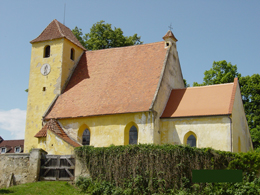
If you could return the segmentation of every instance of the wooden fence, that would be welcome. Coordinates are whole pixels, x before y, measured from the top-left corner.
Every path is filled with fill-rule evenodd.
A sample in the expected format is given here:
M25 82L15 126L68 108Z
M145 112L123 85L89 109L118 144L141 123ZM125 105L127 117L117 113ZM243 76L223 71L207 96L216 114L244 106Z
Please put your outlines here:
M41 158L40 181L53 181L57 180L61 181L67 181L74 180L75 164L75 157L72 155L46 155Z

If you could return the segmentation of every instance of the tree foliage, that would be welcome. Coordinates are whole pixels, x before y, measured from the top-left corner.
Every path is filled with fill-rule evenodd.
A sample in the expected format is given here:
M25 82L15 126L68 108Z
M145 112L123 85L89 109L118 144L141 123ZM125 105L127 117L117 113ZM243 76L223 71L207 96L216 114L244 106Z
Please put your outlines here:
M239 81L241 88L241 93L244 106L248 123L251 133L252 140L255 148L256 148L260 147L260 76L259 74L255 74L251 76L249 76L241 77Z
M215 84L228 83L233 82L235 77L241 78L241 74L237 72L237 66L235 65L233 65L229 62L228 64L224 59L223 61L213 62L213 65L211 69L204 72L205 77L204 75L203 83L201 84L199 84L196 82L193 83L193 86L198 86L211 85Z
M76 26L72 31L73 33L82 45L83 46L85 47L85 43L82 36L83 36L82 29L81 29Z
M123 31L119 28L114 27L114 29L112 29L111 24L105 23L105 21L101 20L93 25L90 30L91 31L83 36L82 29L75 27L72 31L77 38L84 47L89 50L96 50L109 48L127 46L142 44L141 37L136 34L132 36L125 36L123 35Z

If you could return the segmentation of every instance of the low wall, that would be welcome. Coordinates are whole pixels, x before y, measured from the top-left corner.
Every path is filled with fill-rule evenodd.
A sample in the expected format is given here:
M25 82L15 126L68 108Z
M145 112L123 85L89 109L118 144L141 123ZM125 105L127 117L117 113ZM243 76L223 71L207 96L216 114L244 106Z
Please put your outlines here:
M75 183L76 181L80 176L89 178L91 177L88 168L87 170L86 162L81 159L76 155L75 156L75 170L74 179Z
M48 153L41 149L31 149L33 150L29 153L19 154L1 154L0 157L0 188L7 187L14 185L33 182L38 181L40 168L40 163L41 155L45 155Z

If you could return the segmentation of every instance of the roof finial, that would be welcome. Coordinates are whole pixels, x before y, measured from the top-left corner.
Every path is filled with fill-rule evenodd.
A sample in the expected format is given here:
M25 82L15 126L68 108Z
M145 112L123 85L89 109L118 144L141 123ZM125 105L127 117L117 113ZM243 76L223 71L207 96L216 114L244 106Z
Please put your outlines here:
M65 16L66 6L66 2L64 5L64 12L63 25L65 25Z
M169 27L168 25L169 30L170 30L174 29L172 27L172 22Z

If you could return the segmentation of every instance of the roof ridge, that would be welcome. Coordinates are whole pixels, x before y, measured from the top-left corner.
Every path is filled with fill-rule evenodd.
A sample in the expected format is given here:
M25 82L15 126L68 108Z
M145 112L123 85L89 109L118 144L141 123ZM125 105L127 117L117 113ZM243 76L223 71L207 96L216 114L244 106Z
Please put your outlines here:
M60 31L61 36L65 37L65 36L62 31L60 27L59 23L55 18L54 21L57 26L59 33Z
M153 45L161 43L164 43L164 41L161 41L152 43L140 44L127 46L117 47L109 48L94 50L88 50L85 52L93 52L102 51L114 49L119 49L133 47L140 47L138 46L142 47L141 46Z
M223 85L232 85L233 83L234 82L230 83L226 83L216 84L208 85L200 86L196 86L184 88L179 88L182 89L191 89L198 88L211 87L215 87Z
M234 102L236 91L236 90L238 83L238 78L234 78L232 93L231 97L230 104L228 112L231 114L233 109Z

